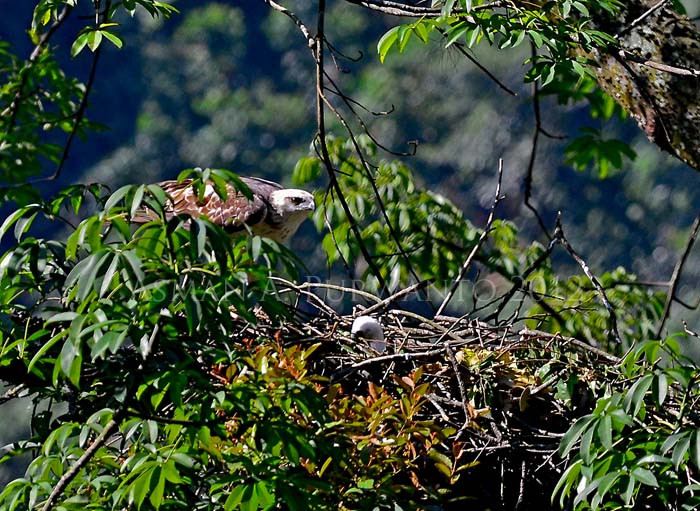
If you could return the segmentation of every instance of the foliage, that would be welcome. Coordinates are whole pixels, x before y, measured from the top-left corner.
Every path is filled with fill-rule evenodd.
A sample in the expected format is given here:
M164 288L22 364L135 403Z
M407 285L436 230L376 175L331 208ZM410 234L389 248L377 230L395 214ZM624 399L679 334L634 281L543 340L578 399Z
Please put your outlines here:
M337 138L328 140L329 151L338 170L337 175L352 215L351 219L331 192L317 191L317 202L320 206L314 214L314 221L319 232L327 231L322 242L330 263L341 263L359 271L364 288L373 292L380 291L379 282L369 266L363 263L358 240L351 230L352 223L359 221L362 228L360 238L374 258L374 262L391 291L406 286L415 278L432 281L438 293L431 293L429 298L439 303L449 285L456 279L466 256L482 234L454 204L443 196L418 186L409 168L398 161L380 161L371 179L352 142ZM539 261L546 249L537 242L524 247L516 227L509 221L495 221L486 242L475 259L487 273L480 278L486 290L474 289L467 299L456 300L457 313L464 314L470 306L483 317L488 317L512 284L519 287L518 304L526 306L529 326L589 340L593 344L604 342L612 351L624 351L637 340L653 337L655 325L662 312L665 295L637 283L637 278L622 268L598 276L619 319L624 346L607 345L609 314L597 291L585 275L563 278L557 274L549 258ZM300 161L295 170L295 181L306 184L319 176L320 160L311 156ZM370 140L360 137L365 154L373 157L375 149ZM507 279L508 285L497 285L501 278Z
M73 130L76 110L84 91L84 86L74 79L66 76L49 51L42 50L33 62L23 62L9 51L9 44L0 41L0 103L4 113L0 118L0 126L3 136L0 146L0 180L20 183L29 177L40 173L45 158L58 165L62 154L62 147L46 136L55 132L69 133ZM81 133L88 124L80 125ZM35 91L30 94L25 91Z
M268 509L283 501L291 509L365 509L369 505L392 509L399 494L415 494L419 479L397 481L394 475L418 465L450 432L415 418L427 389L415 373L410 387L392 389L371 388L366 398L343 395L342 389L307 371L306 363L317 346L282 348L280 331L268 338L247 338L244 325L258 322L252 307L255 303L273 318L283 318L290 312L274 291L268 272L281 261L293 270L295 261L288 251L265 239L242 237L231 245L229 235L203 218L169 217L164 210L165 195L157 186L126 186L105 197L99 187L71 187L54 200L21 207L2 224L1 235L13 230L19 243L1 258L2 342L0 362L9 380L25 381L36 404L49 407L34 417L34 436L18 445L12 455L39 448L24 478L12 482L0 496L0 508L11 510L33 508L45 501L53 486L85 452L111 420L118 422L120 441L100 446L79 477L72 481L61 498L63 509L105 508L176 509L196 501L195 509ZM98 200L100 210L81 221L65 242L38 239L25 235L39 215L53 221L70 207L80 214L86 198ZM133 230L127 222L145 206L161 216ZM194 173L197 179L233 180L234 176L208 169ZM52 408L51 402L69 403L66 414Z
M45 202L26 181L50 162L60 171L73 137L95 126L84 119L91 79L84 85L63 74L47 41L78 1L38 1L30 35L37 49L26 62L0 46L1 106L0 180L26 185L2 190L2 197L21 204L0 226L0 239L13 233L18 243L0 258L0 363L5 381L33 397L32 437L16 444L4 460L32 452L28 472L0 492L0 507L11 510L41 507L58 487L60 509L403 509L450 503L461 472L478 464L464 462L460 433L486 438L497 417L511 425L536 413L531 393L546 392L551 410L536 417L536 429L552 418L567 419L587 412L563 435L560 456L572 456L557 488L560 504L581 508L697 505L691 473L698 467L699 441L694 413L696 365L682 357L675 340L652 341L665 297L638 285L635 276L622 269L598 275L613 309L609 310L589 277L558 275L547 247L522 241L514 222L495 220L468 276L484 273L498 295L452 303L460 315L493 320L497 327L509 314L525 326L553 333L545 347L502 348L467 347L438 349L443 360L402 373L390 363L380 384L369 378L351 392L310 368L322 346L287 343L295 327L291 305L274 286L279 265L296 281L299 262L288 249L257 237L234 238L204 218L168 215L164 191L153 185L126 186L107 196L100 186L72 186ZM326 142L347 209L334 189L318 192L319 207L314 219L330 264L360 275L367 291L394 290L422 278L436 282L440 300L483 234L454 203L420 185L403 162L381 160L375 167L377 148L371 137L328 138ZM591 12L601 9L615 15L617 1L565 0L530 6L518 3L506 13L480 1L445 1L440 15L392 28L377 44L382 62L393 47L403 52L414 35L425 44L438 32L448 46L473 47L483 41L504 50L529 40L534 49L525 78L562 102L587 99L594 115L606 119L620 110L594 86L588 52L616 43L611 36L591 27ZM92 52L93 70L105 41L120 49L124 44L117 16L144 8L153 17L177 12L171 5L151 0L127 0L95 5L94 16L76 32L70 52L73 57ZM249 105L255 101L271 107L280 130L299 131L282 109L290 108L287 94L235 92L225 84L195 103L195 113L223 119L234 134L239 127L224 112L253 116L261 131L270 120ZM576 169L596 165L602 178L634 153L623 143L590 131L568 145L566 156ZM200 26L215 26L213 44L218 52L247 28L234 10L218 6L204 9L178 32L183 41L198 46ZM577 353L561 358L555 343L563 334L619 352L632 346L619 371L577 367ZM450 369L449 386L458 387L466 423L460 432L426 416L423 409ZM199 191L209 181L222 194L228 181L241 189L241 181L223 170L185 170ZM310 156L297 164L295 180L307 184L321 177L321 160ZM207 87L211 77L194 64L184 71L189 86ZM135 228L129 224L146 207L159 217ZM621 330L623 345L609 345L613 313ZM56 232L52 240L33 236L39 222ZM202 52L232 75L223 54ZM574 399L577 391L596 401L592 411ZM69 136L63 145L55 144L57 132Z
M695 509L700 505L699 488L693 475L700 466L700 439L698 435L698 418L691 404L698 398L697 380L700 370L697 363L682 355L678 337L671 337L663 341L639 342L622 361L619 379L610 383L605 396L598 400L592 413L578 419L562 439L560 455L572 457L556 488L562 506L572 496L574 509L635 509L640 508Z
M615 106L615 102L597 86L595 69L597 65L590 57L596 49L606 49L617 44L614 37L597 28L594 18L602 12L606 16L616 16L622 4L617 0L560 0L541 3L518 3L504 8L499 4L484 1L460 0L443 1L440 16L393 27L378 41L377 50L382 63L393 48L403 52L413 37L427 45L431 33L438 32L444 39L446 49L455 44L471 49L484 42L501 50L516 48L528 39L532 48L532 56L526 60L527 70L524 77L526 82L538 82L546 95L556 93L560 102L584 99L590 103L592 117L597 117L602 113L606 119L614 112L621 116L625 115L622 109ZM634 160L635 153L626 143L616 140L604 140L593 128L588 128L585 135L578 137L568 144L565 150L568 163L578 170L583 170L593 163L602 178L607 177L611 168L621 168L623 156Z
M86 130L99 127L84 118L91 78L85 86L75 78L67 76L56 60L49 40L78 4L78 0L37 0L29 35L35 48L28 60L23 61L12 53L8 43L0 40L0 106L4 114L0 117L0 132L4 133L0 147L0 182L21 184L28 178L41 173L47 159L60 169L75 135L85 136ZM121 10L133 15L137 8L143 8L155 17L161 15L168 17L177 10L169 4L153 0L129 0L112 5L109 1L100 11L100 2L94 3L96 25L86 25L77 34L71 48L71 56L75 57L86 47L94 53L93 68L97 65L97 53L105 40L120 49L124 42L117 31L119 23L115 21ZM24 203L30 190L24 186L19 193L11 188L4 190L2 196ZM58 144L58 133L68 134L66 141Z

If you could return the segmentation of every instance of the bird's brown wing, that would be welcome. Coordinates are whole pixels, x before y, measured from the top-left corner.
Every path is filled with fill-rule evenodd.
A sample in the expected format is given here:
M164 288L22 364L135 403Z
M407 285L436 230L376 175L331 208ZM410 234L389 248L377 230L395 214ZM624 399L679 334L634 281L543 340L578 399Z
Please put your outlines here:
M201 199L199 198L191 180L175 181L165 181L157 184L166 192L170 200L166 205L166 214L168 218L180 214L188 214L194 217L205 216L212 222L221 226L231 232L243 230L245 225L251 226L263 221L267 215L268 209L266 198L272 190L278 189L279 185L254 178L241 178L251 188L252 200L250 200L231 186L227 185L227 197L223 200L212 186L208 184ZM155 212L145 210L131 220L138 223L150 221L155 219ZM261 187L266 189L257 189Z

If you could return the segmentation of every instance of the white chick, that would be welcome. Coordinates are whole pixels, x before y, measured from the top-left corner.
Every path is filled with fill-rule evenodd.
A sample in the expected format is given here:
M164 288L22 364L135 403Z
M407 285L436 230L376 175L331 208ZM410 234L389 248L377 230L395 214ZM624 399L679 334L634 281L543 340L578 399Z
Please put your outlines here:
M369 345L380 354L386 350L386 344L381 324L375 319L369 316L358 316L353 322L351 329L351 334L354 339L361 339L369 342Z

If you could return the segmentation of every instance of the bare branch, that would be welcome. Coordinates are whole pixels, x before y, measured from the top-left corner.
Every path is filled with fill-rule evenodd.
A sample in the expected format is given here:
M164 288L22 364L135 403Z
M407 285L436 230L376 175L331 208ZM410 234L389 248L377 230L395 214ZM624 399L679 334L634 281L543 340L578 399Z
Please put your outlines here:
M479 238L461 267L456 278L454 280L449 291L443 300L435 315L440 316L443 312L453 297L455 293L471 264L473 259L485 241L488 235L491 231L491 228L494 218L495 209L502 198L501 195L501 190L503 171L503 160L499 158L498 178L492 206L488 216L486 224Z
M519 332L522 340L539 339L543 339L560 340L568 344L574 345L592 353L605 360L614 364L618 364L621 360L621 359L589 344L576 338L564 336L560 334L553 334L537 330L529 329L524 329Z
M524 195L524 204L534 215L541 229L550 241L552 238L537 208L530 202L532 194L532 185L534 169L537 153L539 137L540 133L544 133L541 122L540 99L540 92L536 79L533 83L533 110L535 121L535 126L528 165L524 181L525 188ZM533 43L531 45L532 58L534 59L536 55L536 49Z
M503 90L513 96L517 96L518 94L510 89L474 57L470 54L463 44L456 42L451 46L456 47L461 54L469 60ZM448 35L443 29L439 28L438 29L441 35L447 40Z
M432 279L426 279L428 280L423 280L399 291L377 303L363 310L361 314L368 315L383 310L395 302L412 293L423 289L431 283L432 283Z
M547 260L548 260L554 248L561 240L555 236L552 239L544 252L524 271L522 275L513 279L513 284L509 291L504 295L495 311L484 319L484 321L489 321L498 318L512 298L519 290L523 289L523 283L531 273L541 266Z
M669 0L661 0L656 4L654 5L634 20L627 26L622 29L619 33L615 35L616 39L620 37L628 32L638 25L657 10L665 5Z
M612 335L617 343L622 342L618 329L617 318L616 314L606 295L605 291L597 278L591 271L588 265L574 249L566 238L563 231L560 217L557 220L557 226L555 234L555 239L559 239L561 243L574 260L575 260L595 288L604 306L608 312L610 320L610 330Z
M673 271L664 307L656 334L657 338L661 337L664 326L670 314L671 307L674 300L676 300L676 293L684 266L692 249L700 229L700 214L697 215L691 227L689 235L683 252Z
M299 29L307 41L307 45L313 52L315 48L315 40L306 26L300 18L293 12L272 0L262 0L273 9L289 17Z
M321 153L321 157L329 177L331 187L336 193L341 206L349 221L351 230L357 241L359 248L371 271L378 281L383 293L387 293L388 289L385 281L364 243L357 222L354 218L336 176L335 171L326 143L325 110L324 105L330 105L323 92L324 88L324 33L325 11L325 0L319 0L317 27L317 32L315 40L315 50L314 54L316 65L316 85L317 133L316 140Z
M667 73L675 75L684 76L700 77L700 70L696 69L673 66L646 59L627 50L621 49L618 52L618 56L624 60L633 62L638 64Z

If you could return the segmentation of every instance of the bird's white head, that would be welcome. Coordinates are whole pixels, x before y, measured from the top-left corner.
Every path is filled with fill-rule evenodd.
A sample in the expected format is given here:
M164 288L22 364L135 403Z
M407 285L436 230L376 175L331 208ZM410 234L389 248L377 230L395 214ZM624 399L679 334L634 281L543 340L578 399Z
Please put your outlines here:
M269 202L276 214L286 219L292 216L300 215L305 218L307 214L315 209L315 205L314 196L310 193L304 190L296 189L282 189L273 191L269 197Z
M351 334L353 338L365 340L369 342L370 346L378 352L383 352L386 348L382 326L376 319L369 316L358 316L353 322L351 329Z

